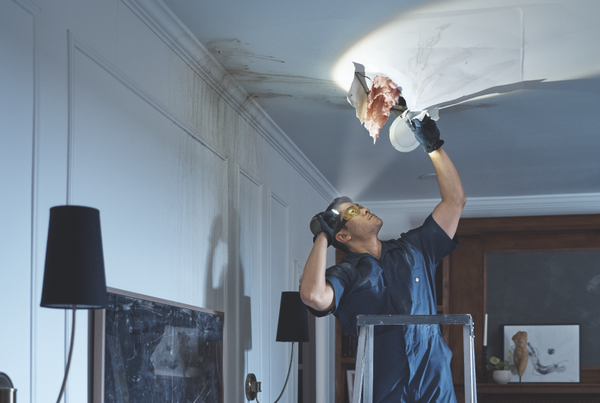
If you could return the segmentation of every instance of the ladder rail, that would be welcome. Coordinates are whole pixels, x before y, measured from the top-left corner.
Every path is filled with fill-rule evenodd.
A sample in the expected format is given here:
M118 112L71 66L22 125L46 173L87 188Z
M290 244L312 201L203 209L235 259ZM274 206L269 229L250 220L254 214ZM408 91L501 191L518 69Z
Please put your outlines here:
M366 351L367 333L367 328L363 326L359 328L359 339L357 347L356 368L358 369L355 373L354 385L352 397L352 403L360 403L361 399L362 387L357 387L357 385L362 385L363 381L363 370L365 366L364 360L364 356Z
M465 400L467 403L471 402L475 403L477 399L476 391L475 370L474 342L473 327L471 322L471 325L466 324L463 328L463 338L464 360L464 370L465 378L464 382L465 392Z
M372 403L373 393L373 358L374 336L374 326L418 325L425 324L452 325L463 325L464 366L465 384L465 403L477 403L475 372L474 337L474 325L471 315L465 314L453 314L451 315L357 315L357 322L359 333L355 379L352 399L352 403L360 403L364 384L364 403Z

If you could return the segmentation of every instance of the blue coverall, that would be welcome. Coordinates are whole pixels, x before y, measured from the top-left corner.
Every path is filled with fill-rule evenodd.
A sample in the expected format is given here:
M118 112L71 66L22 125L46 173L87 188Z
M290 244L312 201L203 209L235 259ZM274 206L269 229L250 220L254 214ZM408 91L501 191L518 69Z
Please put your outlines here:
M319 312L319 317L332 312L339 320L343 327L352 337L357 338L357 314L413 314L431 315L437 313L435 285L435 272L437 264L456 247L457 243L452 240L430 215L422 226L402 234L400 239L382 242L381 256L379 260L369 254L348 254L346 261L327 269L326 278L335 290L335 306L331 312ZM374 350L374 403L405 402L456 402L450 368L451 351L444 342L438 325L409 325L405 326L376 326Z

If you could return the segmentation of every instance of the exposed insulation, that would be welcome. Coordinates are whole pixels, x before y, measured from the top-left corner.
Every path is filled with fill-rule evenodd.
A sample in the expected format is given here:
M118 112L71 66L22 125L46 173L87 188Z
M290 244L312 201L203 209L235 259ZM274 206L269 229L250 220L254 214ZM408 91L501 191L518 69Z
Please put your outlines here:
M395 104L401 94L400 90L396 84L386 76L378 75L374 79L368 99L366 114L364 125L375 143L379 135L380 130L390 116L391 109Z

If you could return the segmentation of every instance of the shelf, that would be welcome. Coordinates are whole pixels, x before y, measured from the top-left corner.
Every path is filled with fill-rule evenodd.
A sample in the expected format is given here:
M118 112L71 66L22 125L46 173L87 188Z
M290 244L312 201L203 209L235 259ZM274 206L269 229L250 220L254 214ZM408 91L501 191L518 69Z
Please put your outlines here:
M483 394L491 394L495 395L502 394L506 395L513 394L554 394L595 394L600 395L600 384L590 384L576 383L570 384L566 383L562 384L550 383L516 383L512 384L478 384L477 389L478 395Z

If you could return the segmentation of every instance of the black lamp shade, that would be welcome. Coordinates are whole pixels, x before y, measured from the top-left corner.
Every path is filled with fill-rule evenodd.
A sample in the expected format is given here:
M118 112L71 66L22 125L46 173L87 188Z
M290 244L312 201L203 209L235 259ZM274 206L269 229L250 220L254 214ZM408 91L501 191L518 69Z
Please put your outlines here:
M301 300L299 292L282 292L276 341L285 342L309 342L309 337L307 313L307 309L305 305Z
M67 205L51 207L49 225L41 306L51 308L74 308L89 309L106 308L108 303L104 266L99 210L88 207Z

